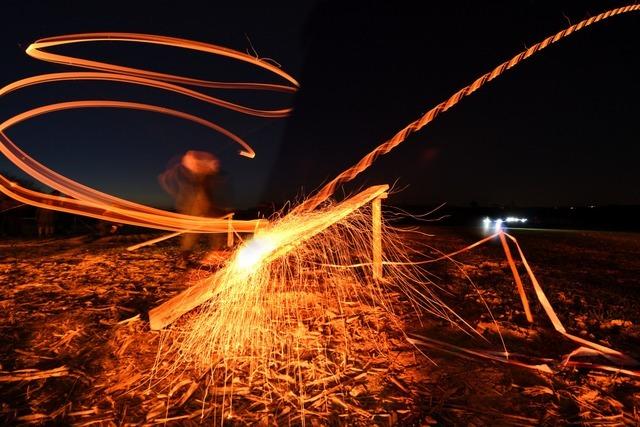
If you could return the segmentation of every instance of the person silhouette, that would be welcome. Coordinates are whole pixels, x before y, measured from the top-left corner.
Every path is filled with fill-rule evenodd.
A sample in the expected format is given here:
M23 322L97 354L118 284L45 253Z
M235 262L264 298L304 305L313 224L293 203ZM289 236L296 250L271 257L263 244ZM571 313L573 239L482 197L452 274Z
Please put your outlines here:
M189 215L206 217L215 215L216 211L213 201L213 195L216 182L214 178L219 170L219 161L213 154L203 151L189 150L181 158L179 163L171 167L159 176L159 180L162 186L174 199L178 212ZM192 253L200 237L200 233L184 233L181 237L180 250L181 254L177 264L180 268L185 268ZM211 245L213 246L217 240L216 235L211 234Z

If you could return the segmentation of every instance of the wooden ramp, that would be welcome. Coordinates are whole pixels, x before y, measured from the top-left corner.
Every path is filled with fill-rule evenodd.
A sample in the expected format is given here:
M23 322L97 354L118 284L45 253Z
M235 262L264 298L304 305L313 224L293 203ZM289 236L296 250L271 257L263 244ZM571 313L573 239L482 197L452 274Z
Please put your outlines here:
M385 196L389 186L384 185L370 187L354 196L336 205L322 214L310 214L308 219L282 240L278 241L278 247L272 251L264 262L270 262L288 253L304 242L336 223L342 220L352 213L368 203ZM214 296L214 292L224 270L220 270L211 276L198 282L193 286L160 305L149 311L150 326L152 330L159 330L172 323L184 314L205 302ZM263 233L268 234L268 228Z

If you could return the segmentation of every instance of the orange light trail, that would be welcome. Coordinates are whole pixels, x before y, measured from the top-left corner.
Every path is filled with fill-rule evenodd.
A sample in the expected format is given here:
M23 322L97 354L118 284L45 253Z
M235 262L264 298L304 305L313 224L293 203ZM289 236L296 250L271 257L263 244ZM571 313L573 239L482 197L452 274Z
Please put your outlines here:
M0 88L0 97L29 86L71 80L113 81L123 83L150 87L172 92L237 112L257 117L274 118L286 117L291 112L290 108L264 110L238 104L214 97L182 85L231 90L246 90L294 93L299 85L295 79L274 65L240 52L216 45L169 37L128 33L92 33L53 37L39 40L27 47L26 54L44 61L94 70L89 72L69 72L45 74L22 79ZM241 146L240 155L252 159L256 153L250 145L236 134L209 120L180 111L160 106L133 102L109 100L79 100L46 105L23 112L0 123L0 151L19 168L42 183L59 191L70 198L53 196L25 189L0 176L0 192L27 204L93 217L104 220L178 232L228 232L230 220L184 215L153 208L126 200L101 192L61 175L35 160L17 146L5 133L10 127L34 117L58 111L85 108L116 108L148 111L180 118L206 127L225 136L232 141ZM250 82L221 82L197 79L128 67L47 52L46 49L67 44L94 42L100 41L144 43L181 48L225 57L261 68L285 80L289 84L277 84ZM233 230L240 232L252 232L265 222L231 220Z

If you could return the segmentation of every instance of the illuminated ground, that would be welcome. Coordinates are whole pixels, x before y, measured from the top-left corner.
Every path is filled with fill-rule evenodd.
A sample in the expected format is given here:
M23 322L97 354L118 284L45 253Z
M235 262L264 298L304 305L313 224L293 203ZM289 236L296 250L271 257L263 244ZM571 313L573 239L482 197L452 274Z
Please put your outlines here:
M158 334L148 330L146 311L182 289L185 278L207 274L209 266L185 272L174 267L177 251L171 242L129 253L123 248L143 238L118 236L89 243L76 239L50 241L5 241L0 244L0 304L4 314L0 319L0 421L11 425L18 422L99 423L161 423L171 418L181 423L200 423L206 388L207 378L194 378L187 373L173 390L148 389L144 379L155 360ZM381 425L434 424L516 425L561 424L586 422L628 424L640 423L640 380L593 371L566 370L555 377L490 362L468 360L427 349L436 367L388 327L377 311L356 305L346 308L346 318L328 312L322 319L309 319L302 331L310 346L300 359L308 380L304 396L307 420L313 425L333 424ZM595 341L602 341L637 358L640 346L640 288L640 234L581 232L514 231L566 328ZM465 272L471 276L501 324L510 351L531 356L558 358L576 346L568 345L544 323L527 329L509 273L509 268L495 245L464 256ZM288 390L268 389L268 385L249 383L240 366L232 374L235 393L229 425L300 423L299 396ZM432 267L438 283L451 293L443 298L494 343L494 327L483 314L476 293L465 283L463 272L444 264ZM422 326L408 308L402 317L409 331L468 347L489 348L478 339L469 339L439 321L425 319ZM455 250L481 237L473 230L435 228L429 243L444 251ZM208 403L204 417L208 420L221 417L217 405ZM345 327L354 336L347 353L340 339ZM324 354L312 351L319 341L336 351ZM337 378L325 374L339 364L344 375ZM169 391L175 404L166 408ZM387 347L392 357L383 356ZM402 314L404 305L396 300Z

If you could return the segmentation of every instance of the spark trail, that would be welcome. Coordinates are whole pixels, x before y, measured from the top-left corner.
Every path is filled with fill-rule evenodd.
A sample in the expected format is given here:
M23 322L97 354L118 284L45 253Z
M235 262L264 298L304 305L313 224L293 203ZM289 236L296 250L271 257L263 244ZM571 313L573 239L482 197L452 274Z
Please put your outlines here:
M361 173L370 167L377 158L388 153L403 142L412 134L418 131L434 120L442 113L450 109L463 99L476 91L481 87L536 53L550 45L588 26L614 16L640 10L640 4L635 4L609 10L570 26L532 46L499 65L489 72L479 77L475 81L456 92L446 100L438 104L417 120L411 123L396 133L393 137L377 147L362 158L359 162L342 172L331 181L324 185L316 194L294 208L295 212L300 212L313 210L324 201L331 197L339 186L352 180Z

